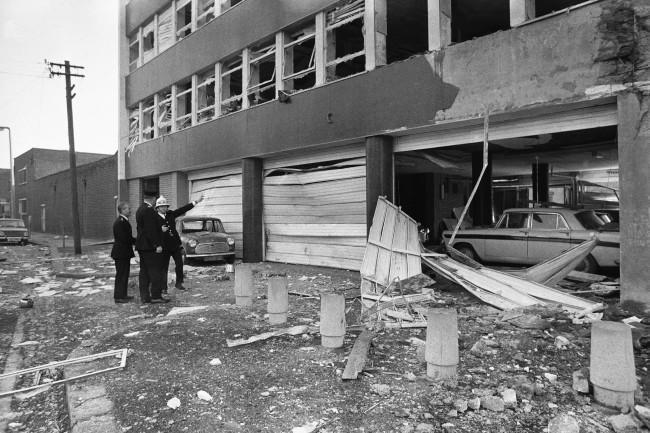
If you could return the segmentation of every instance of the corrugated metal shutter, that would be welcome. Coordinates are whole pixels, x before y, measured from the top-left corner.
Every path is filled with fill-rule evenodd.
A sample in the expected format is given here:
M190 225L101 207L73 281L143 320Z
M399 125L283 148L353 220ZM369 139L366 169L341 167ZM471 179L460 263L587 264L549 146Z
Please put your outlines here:
M241 174L233 174L216 178L196 180L191 183L191 200L197 199L202 193L205 199L186 214L193 216L204 215L217 217L222 221L225 230L235 238L236 244L236 253L237 257L242 257L243 240L242 215L242 178Z
M264 219L266 238L266 261L272 261L333 267L356 270L360 269L366 243L366 177L365 158L359 158L353 161L328 168L289 172L272 170L265 176L263 189L264 201Z

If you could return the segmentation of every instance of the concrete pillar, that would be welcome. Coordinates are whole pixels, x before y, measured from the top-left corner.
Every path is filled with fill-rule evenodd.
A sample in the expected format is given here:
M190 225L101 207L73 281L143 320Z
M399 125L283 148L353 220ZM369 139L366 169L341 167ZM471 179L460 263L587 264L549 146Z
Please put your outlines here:
M534 18L535 18L535 0L509 0L510 18L510 23L511 27L514 27Z
M345 299L343 295L335 294L322 294L321 298L320 325L321 343L323 347L334 348L338 348L343 346L346 326L345 317Z
M492 184L491 180L492 170L492 153L488 151L488 165L478 189L471 203L469 213L473 219L474 225L488 225L493 223L492 208ZM481 172L483 161L483 151L472 152L472 184L475 184Z
M393 202L394 178L393 149L393 138L389 136L374 136L366 138L366 199L367 221L367 229L370 229L378 197L385 196L389 201Z
M182 172L175 172L171 173L170 186L171 190L170 197L167 197L171 204L171 208L174 209L183 206L189 202L189 184L188 179L186 173Z
M438 51L445 47L451 43L451 0L428 0L428 47L429 51Z
M425 359L427 363L427 376L436 379L455 379L457 376L457 366L459 361L458 334L457 313L455 309L441 309L433 308L428 310L427 319L427 329L425 349Z
M242 206L243 228L243 258L244 262L259 262L263 260L263 221L262 217L263 203L263 195L262 191L263 177L262 160L257 158L246 158L242 160Z
M253 283L252 270L249 264L241 263L236 266L235 273L234 291L236 300L236 305L249 308L252 307L253 301L253 290L254 288Z
M275 276L268 279L267 309L270 324L279 324L286 323L289 303L287 284L287 278L284 276Z
M549 163L536 163L538 162L532 164L532 179L533 201L535 203L545 203L549 202Z
M387 37L387 0L365 0L364 17L364 35L366 70L369 71L374 69L378 66L385 65L387 61L386 41Z
M592 324L591 333L590 380L593 386L593 394L596 401L606 406L620 409L631 408L634 404L634 395L636 388L636 375L631 328L624 323L616 322L599 321Z
M650 163L650 118L647 114L650 109L650 96L630 92L618 96L618 140L620 203L621 301L634 301L644 303L647 309L650 305L650 234Z

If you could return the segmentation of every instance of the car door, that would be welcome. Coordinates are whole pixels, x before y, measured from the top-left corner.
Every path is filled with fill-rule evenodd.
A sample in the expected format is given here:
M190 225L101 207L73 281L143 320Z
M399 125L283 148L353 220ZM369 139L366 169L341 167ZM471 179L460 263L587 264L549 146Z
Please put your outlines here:
M486 236L485 243L485 261L509 263L526 263L527 259L527 241L529 222L529 212L523 211L508 211L502 218L494 229L490 230Z
M531 226L528 236L528 253L529 263L538 263L546 259L557 256L571 247L571 237L569 228L562 215L552 212L533 212L531 218Z

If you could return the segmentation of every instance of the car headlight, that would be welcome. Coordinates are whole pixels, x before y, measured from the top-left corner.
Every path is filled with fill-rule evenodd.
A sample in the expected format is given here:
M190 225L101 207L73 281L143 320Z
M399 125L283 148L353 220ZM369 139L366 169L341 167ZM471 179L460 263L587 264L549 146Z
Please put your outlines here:
M192 239L193 240L189 240L188 244L191 248L195 248L197 246L198 242L196 240Z
M235 243L235 242L234 238L229 238L231 237L227 238L227 241L228 245L234 245Z

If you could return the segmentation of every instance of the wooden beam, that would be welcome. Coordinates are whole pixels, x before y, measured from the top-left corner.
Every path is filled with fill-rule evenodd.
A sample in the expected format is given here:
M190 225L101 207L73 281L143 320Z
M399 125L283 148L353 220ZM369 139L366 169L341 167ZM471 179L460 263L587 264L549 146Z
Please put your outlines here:
M439 51L451 43L451 0L428 0L428 45L429 51Z
M352 380L357 379L358 374L362 371L366 363L369 349L374 335L372 331L365 329L357 338L350 354L344 371L342 377L343 380Z
M510 23L511 27L515 27L525 22L535 18L535 0L509 0L510 19Z

